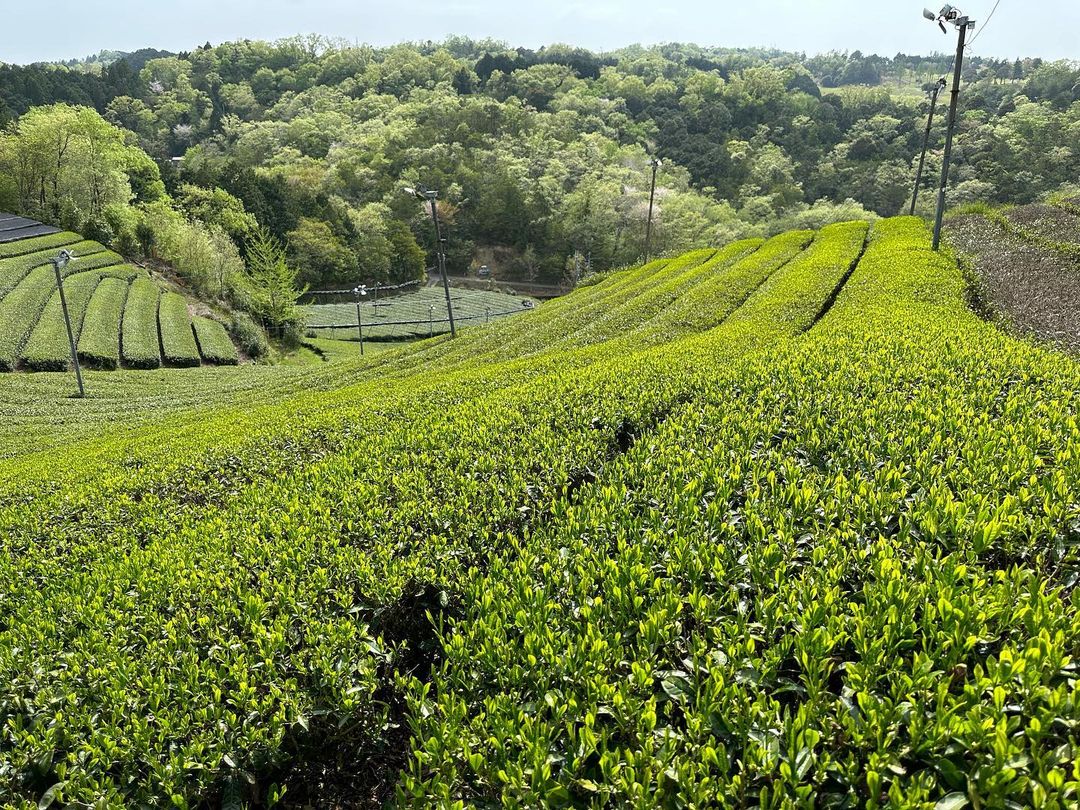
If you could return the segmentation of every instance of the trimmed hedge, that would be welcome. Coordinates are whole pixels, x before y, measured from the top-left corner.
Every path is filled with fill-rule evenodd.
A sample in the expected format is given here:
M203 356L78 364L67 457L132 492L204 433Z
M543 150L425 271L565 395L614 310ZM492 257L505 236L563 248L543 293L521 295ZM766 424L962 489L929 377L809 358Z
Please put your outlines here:
M200 353L204 361L220 365L238 365L238 353L224 326L215 320L196 316L192 321L195 335Z
M121 279L104 278L96 287L86 311L82 330L78 343L78 352L80 361L91 367L106 369L118 369L120 356L120 327L129 285Z
M171 365L183 367L192 367L200 365L200 354L193 330L186 299L180 294L173 292L166 292L161 297L158 312L158 324L160 329L161 341L165 361Z
M70 367L70 348L58 291L54 292L50 298L41 317L22 351L22 359L27 368L38 371L64 371ZM91 298L100 280L95 274L83 274L65 281L64 287L74 335L77 343L81 333L84 315Z
M83 240L82 236L69 232L61 232L53 234L5 243L0 243L0 259L4 259L44 250L55 250L75 244Z
M0 258L0 299L16 286L36 267L51 266L51 261L57 254L58 248L37 251L9 258ZM90 269L84 262L97 254L108 252L100 243L90 241L82 241L66 247L84 261L77 261L69 265L65 272L65 276L70 275L82 269ZM110 254L118 259L117 254Z
M10 371L15 369L23 345L36 324L48 300L55 290L54 270L51 266L37 267L11 291L0 303L0 371Z
M151 369L161 367L161 355L158 330L158 308L161 291L157 284L148 279L136 279L131 285L123 313L121 346L124 363L134 368Z

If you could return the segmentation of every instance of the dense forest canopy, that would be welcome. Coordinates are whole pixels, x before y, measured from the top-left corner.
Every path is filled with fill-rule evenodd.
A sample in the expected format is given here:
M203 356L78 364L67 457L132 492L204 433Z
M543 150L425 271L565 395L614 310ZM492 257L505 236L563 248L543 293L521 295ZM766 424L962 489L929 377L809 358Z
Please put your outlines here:
M93 108L156 162L172 210L215 233L226 233L242 253L253 228L284 244L302 282L315 287L416 277L434 246L423 210L400 188L421 183L440 190L440 208L450 227L450 267L455 272L467 271L479 248L506 247L519 259L508 270L553 281L581 267L601 270L632 262L642 255L651 157L661 157L656 238L659 250L678 250L746 235L868 214L895 215L908 201L926 113L925 86L950 69L951 57L833 53L814 56L762 49L705 48L692 45L633 46L603 55L560 44L534 51L466 38L373 49L307 36L272 43L240 41L174 55L148 50L129 55L108 52L62 65L0 66L0 120L13 131L32 108L59 102ZM952 201L1026 202L1080 177L1080 69L1076 64L971 57L966 64ZM49 219L59 215L12 184L9 168L0 203ZM134 203L162 205L135 190Z

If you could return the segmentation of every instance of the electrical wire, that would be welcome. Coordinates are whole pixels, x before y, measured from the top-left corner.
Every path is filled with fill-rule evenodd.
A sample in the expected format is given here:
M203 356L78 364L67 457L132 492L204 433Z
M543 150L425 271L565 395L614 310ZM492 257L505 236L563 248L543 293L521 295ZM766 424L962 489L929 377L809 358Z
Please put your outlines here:
M996 1L990 13L983 22L982 25L972 38L966 45L965 50L971 47L985 29L996 12L1000 4L1001 0L996 0Z

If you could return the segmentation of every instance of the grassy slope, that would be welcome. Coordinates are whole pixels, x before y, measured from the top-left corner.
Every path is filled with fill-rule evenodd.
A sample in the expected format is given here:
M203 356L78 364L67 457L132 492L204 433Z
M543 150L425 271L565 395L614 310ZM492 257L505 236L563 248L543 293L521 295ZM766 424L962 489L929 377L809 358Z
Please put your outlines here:
M891 801L924 808L961 791L989 806L1006 800L1062 808L1076 796L1074 666L1080 627L1068 590L1077 573L1075 531L1080 435L1075 413L1076 363L1004 336L966 311L959 270L928 250L922 223L902 218L877 224L866 254L830 308L833 293L863 249L864 225L825 228L802 253L808 234L766 244L692 285L715 329L677 332L688 316L657 295L655 314L639 319L637 344L612 317L612 344L596 343L598 314L616 314L663 283L666 264L615 275L526 320L566 345L551 353L513 321L303 378L306 386L356 382L338 391L301 393L283 402L143 423L137 434L87 441L60 454L11 458L0 475L1 680L24 717L3 748L1 795L35 801L57 780L62 801L216 800L236 783L234 762L267 790L283 781L297 801L334 798L306 793L329 768L332 789L378 801L397 780L401 803L619 804L733 801ZM59 717L38 696L72 696ZM688 283L698 256L670 269ZM520 357L503 359L497 347L514 342Z

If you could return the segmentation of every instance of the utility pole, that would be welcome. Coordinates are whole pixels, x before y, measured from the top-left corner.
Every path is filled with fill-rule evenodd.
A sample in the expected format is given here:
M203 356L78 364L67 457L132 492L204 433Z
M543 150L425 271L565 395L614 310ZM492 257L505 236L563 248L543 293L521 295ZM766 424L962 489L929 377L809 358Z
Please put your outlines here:
M958 44L954 69L954 73L940 185L938 195L932 246L935 251L939 250L952 148L956 119L967 29L974 28L975 22L947 3L936 17L930 10L924 10L923 14L927 19L935 20L943 33L947 33L945 23L950 22L958 28Z
M364 357L364 343L362 318L361 309L361 297L367 295L367 289L366 285L361 285L354 289L354 293L356 297L356 307L360 349L360 355Z
M909 213L914 216L916 208L916 203L921 183L932 125L939 93L947 84L946 79L942 76L935 84L932 91L931 102L917 174Z
M651 162L652 171L648 213L646 236L645 243L645 263L649 263L651 248L651 239L656 183L658 169L662 166L662 162L658 159L654 158Z
M430 205L430 211L436 235L438 267L445 295L448 318L452 338L456 338L456 328L446 267L446 259L445 254L446 240L443 236L437 206L438 191L426 189L422 186L417 189L405 188L405 192L422 200L426 200Z
M74 255L68 250L61 250L58 255L51 260L54 268L55 277L68 337L72 362L76 376L78 388L77 398L85 398L84 384L77 352L77 348L63 285L62 269L71 261L75 259Z

